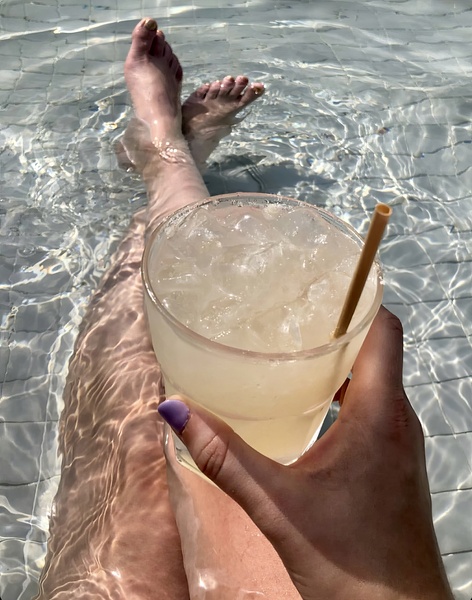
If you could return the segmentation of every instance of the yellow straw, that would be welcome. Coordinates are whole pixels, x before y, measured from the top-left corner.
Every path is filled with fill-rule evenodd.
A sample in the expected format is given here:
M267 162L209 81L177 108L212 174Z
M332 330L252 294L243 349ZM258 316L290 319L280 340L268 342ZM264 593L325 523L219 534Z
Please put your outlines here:
M391 207L385 204L378 204L375 208L373 216L356 269L351 282L337 326L333 333L333 337L337 338L345 334L348 328L363 290L386 226L392 213Z

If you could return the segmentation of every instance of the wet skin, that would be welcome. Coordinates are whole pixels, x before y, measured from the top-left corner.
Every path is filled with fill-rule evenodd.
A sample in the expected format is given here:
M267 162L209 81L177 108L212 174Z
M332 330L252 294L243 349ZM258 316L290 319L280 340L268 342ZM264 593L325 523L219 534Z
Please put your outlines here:
M228 132L238 113L264 92L262 84L249 85L246 76L230 77L201 86L183 105L182 115L179 101L181 68L169 45L149 20L142 20L134 30L131 49L125 65L125 76L138 120L126 132L122 149L128 161L143 174L148 194L148 208L135 216L88 308L69 367L60 426L60 448L62 456L62 473L50 525L50 538L39 598L51 600L74 598L103 600L214 598L233 600L241 588L250 589L258 585L257 598L268 585L267 599L294 598L298 595L284 595L283 587L293 588L275 552L240 508L224 494L196 476L170 465L174 508L170 503L163 446L163 423L155 409L163 396L161 377L151 344L143 311L143 292L139 267L146 234L165 214L188 203L208 196L195 161L201 167L211 151ZM178 161L166 160L161 151L163 142L178 150ZM215 548L231 536L235 552L224 551L215 556ZM189 592L180 543L185 548L185 562L191 575ZM209 576L215 589L204 590ZM174 511L178 514L181 536L176 526ZM195 523L202 525L196 537Z

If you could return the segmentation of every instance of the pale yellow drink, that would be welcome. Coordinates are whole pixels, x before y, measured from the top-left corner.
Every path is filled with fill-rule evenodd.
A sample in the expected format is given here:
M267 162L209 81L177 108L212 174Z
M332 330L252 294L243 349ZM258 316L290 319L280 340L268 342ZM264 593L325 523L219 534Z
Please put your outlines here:
M334 394L348 374L380 304L382 289L379 265L374 265L348 332L337 340L331 339L363 242L351 227L325 211L282 197L259 194L225 195L184 209L164 222L147 242L143 263L147 312L154 348L163 373L167 395L178 393L203 406L225 420L254 448L277 461L288 464L297 459L316 439Z

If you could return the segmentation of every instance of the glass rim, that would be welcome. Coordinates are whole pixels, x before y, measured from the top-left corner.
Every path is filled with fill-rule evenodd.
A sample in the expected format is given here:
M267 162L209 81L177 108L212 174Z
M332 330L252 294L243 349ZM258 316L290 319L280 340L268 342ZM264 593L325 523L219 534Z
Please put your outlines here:
M152 232L146 241L141 263L141 273L145 292L154 306L163 317L194 343L211 350L228 354L268 361L297 361L311 358L321 355L330 354L348 343L373 320L380 307L383 291L383 271L377 254L373 264L376 269L376 290L370 308L358 324L341 336L319 346L292 352L262 352L234 347L210 339L195 331L177 319L160 301L152 286L148 270L150 253L154 242L166 225L180 213L191 213L202 205L230 200L234 201L250 199L282 204L286 201L317 211L326 219L341 223L362 245L365 241L353 226L323 208L283 195L245 192L239 192L213 196L189 204L174 211L165 217Z

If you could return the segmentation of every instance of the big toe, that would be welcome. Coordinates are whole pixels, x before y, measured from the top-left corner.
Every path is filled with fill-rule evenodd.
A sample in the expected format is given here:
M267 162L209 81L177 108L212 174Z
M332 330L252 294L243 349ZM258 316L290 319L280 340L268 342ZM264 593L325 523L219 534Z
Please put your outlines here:
M143 18L136 26L133 31L131 47L128 56L131 58L139 58L150 52L152 46L156 36L157 24L155 20L151 18Z
M264 84L258 82L247 86L241 97L241 104L245 105L251 103L265 92Z

